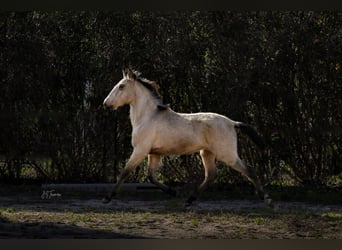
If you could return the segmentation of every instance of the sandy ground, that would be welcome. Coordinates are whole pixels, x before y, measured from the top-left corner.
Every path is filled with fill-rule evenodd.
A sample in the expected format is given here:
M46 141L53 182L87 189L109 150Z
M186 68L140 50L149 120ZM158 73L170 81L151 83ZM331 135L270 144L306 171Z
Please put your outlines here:
M312 204L300 202L275 202L275 208L271 209L262 202L250 200L199 200L189 208L184 208L182 200L173 198L150 200L145 200L138 197L125 197L114 200L107 204L102 204L100 199L92 197L88 198L66 197L51 197L51 199L42 199L38 196L11 195L0 197L0 238L149 238L180 239L184 238L193 239L201 238L206 239L270 239L275 238L282 239L319 238L338 239L342 238L342 205L334 205Z

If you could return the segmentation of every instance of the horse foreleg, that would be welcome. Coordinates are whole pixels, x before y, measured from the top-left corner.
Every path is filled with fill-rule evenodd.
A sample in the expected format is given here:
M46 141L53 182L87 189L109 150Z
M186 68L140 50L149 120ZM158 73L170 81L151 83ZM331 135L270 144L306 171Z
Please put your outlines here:
M186 202L186 206L188 206L192 204L192 202L196 200L199 193L203 192L209 185L211 183L216 179L217 173L217 168L215 162L215 155L208 151L202 150L200 153L204 167L205 171L205 178L204 180L193 194L188 198Z
M134 149L132 154L126 165L122 170L120 174L117 179L117 183L113 189L108 195L103 198L103 203L107 203L111 201L112 197L114 197L119 191L121 187L125 180L128 176L138 165L146 156L148 154L141 150Z
M177 192L173 189L158 181L155 175L155 173L158 168L160 164L160 155L153 154L149 154L148 157L148 177L151 182L152 183L158 187L163 191L173 196L177 196Z

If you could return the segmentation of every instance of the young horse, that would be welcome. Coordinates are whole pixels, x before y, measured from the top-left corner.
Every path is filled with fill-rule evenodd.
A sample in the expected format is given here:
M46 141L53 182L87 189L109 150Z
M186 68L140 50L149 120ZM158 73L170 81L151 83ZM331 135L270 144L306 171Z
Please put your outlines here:
M148 173L150 181L169 194L176 195L175 191L157 180L155 173L159 165L160 161L162 155L175 155L190 154L199 151L201 156L205 171L205 176L204 180L198 188L187 200L187 205L190 205L196 199L197 195L205 189L209 184L215 180L217 171L215 160L223 162L244 175L254 184L257 193L269 206L272 200L264 192L255 173L253 168L245 164L239 157L237 151L237 135L235 129L240 129L240 131L246 134L258 145L262 146L261 139L252 127L243 123L234 121L222 115L211 113L192 113L190 114L174 112L171 108L161 102L161 97L158 91L158 87L156 83L140 77L138 73L129 69L127 73L123 72L123 79L116 84L104 101L104 106L109 108L116 109L121 106L128 104L130 105L130 118L132 126L132 138L133 152L125 167L121 172L118 178L116 186L110 194L103 199L103 203L108 203L115 194L117 193L128 174L137 167L140 162L147 156L148 158Z

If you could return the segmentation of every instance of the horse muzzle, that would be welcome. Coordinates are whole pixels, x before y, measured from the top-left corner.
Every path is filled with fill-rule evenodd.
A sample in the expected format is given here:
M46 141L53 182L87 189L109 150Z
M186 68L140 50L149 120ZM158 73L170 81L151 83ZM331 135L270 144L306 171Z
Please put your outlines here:
M108 105L107 101L106 103L106 99L103 103L103 108L106 110L112 109L111 105Z
M106 110L115 110L118 108L113 105L109 105L108 103L104 102L103 104L103 108Z

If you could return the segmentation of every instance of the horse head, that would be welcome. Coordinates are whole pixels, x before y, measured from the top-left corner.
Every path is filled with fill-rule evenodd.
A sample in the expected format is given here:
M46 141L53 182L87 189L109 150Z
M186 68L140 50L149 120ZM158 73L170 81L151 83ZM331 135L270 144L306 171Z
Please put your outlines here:
M117 109L119 107L124 105L129 104L134 100L135 96L134 83L136 79L136 75L134 74L132 70L129 69L127 72L123 71L123 78L116 84L115 85L108 95L104 100L103 104L105 108Z

